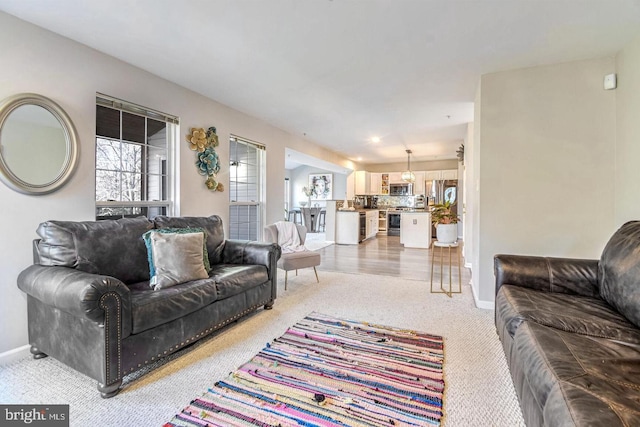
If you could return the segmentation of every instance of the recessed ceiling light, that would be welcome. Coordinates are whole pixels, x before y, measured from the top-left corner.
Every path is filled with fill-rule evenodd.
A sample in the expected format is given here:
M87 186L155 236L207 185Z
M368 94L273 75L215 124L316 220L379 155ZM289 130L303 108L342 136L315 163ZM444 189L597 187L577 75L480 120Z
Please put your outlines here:
M371 141L375 143L379 143L380 142L380 138L376 136L374 137L372 137Z

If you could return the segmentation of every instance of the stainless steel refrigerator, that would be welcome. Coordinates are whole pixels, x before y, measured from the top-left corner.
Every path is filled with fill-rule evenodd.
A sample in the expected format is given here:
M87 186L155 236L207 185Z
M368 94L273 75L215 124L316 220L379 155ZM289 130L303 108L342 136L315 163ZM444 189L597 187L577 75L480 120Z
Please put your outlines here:
M427 193L429 204L442 204L449 200L451 206L451 212L457 216L458 197L457 188L457 180L433 180L425 182L425 188ZM432 235L435 236L435 226L432 227Z

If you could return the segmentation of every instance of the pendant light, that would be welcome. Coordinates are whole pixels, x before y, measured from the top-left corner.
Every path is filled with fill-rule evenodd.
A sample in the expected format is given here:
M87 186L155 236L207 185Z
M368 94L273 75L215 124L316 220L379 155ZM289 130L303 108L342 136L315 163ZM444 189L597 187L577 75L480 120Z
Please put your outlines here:
M408 158L408 163L407 161L408 166L407 168L408 170L403 172L401 176L402 180L406 182L412 183L415 182L415 174L411 171L410 160L410 156L412 152L411 150L406 150Z

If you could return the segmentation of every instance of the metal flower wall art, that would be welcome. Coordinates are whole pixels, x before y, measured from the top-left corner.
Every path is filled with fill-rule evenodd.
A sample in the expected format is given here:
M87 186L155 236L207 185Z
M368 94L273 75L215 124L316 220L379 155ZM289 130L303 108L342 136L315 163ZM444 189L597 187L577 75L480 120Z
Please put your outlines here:
M205 183L208 189L214 191L224 191L224 187L222 183L217 181L217 175L220 170L220 161L215 149L219 144L218 138L215 127L209 127L206 132L204 128L192 128L186 138L191 150L196 151L197 159L195 164L200 174L207 177Z

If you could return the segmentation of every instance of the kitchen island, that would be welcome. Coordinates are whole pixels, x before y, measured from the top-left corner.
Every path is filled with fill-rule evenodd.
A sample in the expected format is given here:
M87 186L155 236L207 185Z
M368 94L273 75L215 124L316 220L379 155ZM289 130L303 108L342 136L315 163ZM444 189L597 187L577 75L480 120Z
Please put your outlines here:
M409 248L423 248L427 249L430 247L432 238L431 233L431 216L428 211L420 210L413 211L404 211L401 213L400 236L400 243Z
M364 210L338 210L336 213L336 229L335 240L336 244L357 244L368 238L375 237L378 231L378 217L379 211L374 209L366 209Z

